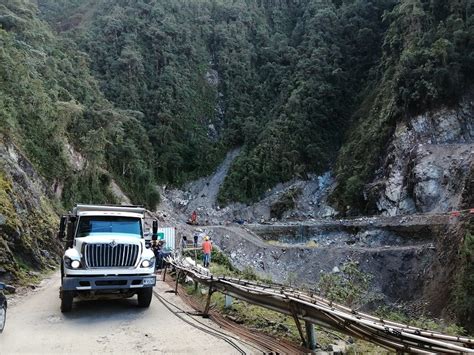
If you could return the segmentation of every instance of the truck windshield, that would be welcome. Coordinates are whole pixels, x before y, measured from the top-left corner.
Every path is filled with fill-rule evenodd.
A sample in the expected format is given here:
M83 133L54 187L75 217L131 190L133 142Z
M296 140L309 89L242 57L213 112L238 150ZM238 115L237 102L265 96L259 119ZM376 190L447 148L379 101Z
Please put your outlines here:
M108 234L112 233L116 236L120 237L120 235L131 237L141 238L142 230L141 225L141 221L139 218L102 216L84 216L79 218L79 223L76 237L79 238L99 234Z

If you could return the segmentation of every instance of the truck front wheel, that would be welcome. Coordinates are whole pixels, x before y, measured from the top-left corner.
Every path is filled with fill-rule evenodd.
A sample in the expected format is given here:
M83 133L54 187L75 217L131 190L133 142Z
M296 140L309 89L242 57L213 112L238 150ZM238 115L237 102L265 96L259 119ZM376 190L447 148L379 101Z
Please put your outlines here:
M70 312L72 309L74 295L73 291L62 291L61 298L61 312L66 313L66 312Z
M153 294L153 288L149 287L151 288L144 288L138 291L137 295L138 297L138 306L142 308L148 308L151 302Z

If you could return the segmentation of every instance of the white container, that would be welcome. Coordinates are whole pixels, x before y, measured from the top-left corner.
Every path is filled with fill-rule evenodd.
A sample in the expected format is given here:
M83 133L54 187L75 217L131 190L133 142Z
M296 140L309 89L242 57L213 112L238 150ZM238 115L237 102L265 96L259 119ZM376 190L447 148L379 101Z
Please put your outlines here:
M158 228L158 240L164 239L166 243L165 244L164 250L167 251L174 251L176 248L177 243L176 238L176 227L160 227L162 228Z

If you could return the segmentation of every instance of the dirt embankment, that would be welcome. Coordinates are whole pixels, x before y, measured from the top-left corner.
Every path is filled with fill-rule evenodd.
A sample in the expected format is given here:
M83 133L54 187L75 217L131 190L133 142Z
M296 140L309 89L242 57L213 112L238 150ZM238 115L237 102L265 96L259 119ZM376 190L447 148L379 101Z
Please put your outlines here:
M420 215L365 217L350 219L278 223L217 226L201 227L211 236L214 242L230 259L233 265L242 270L249 267L262 277L270 278L274 281L306 287L315 288L324 273L339 273L343 265L349 261L356 262L361 270L372 277L371 292L381 297L373 305L402 304L415 311L438 317L452 318L456 312L453 306L456 297L454 293L459 291L459 272L469 266L461 252L465 235L473 217L467 213L459 217L448 214L418 214ZM464 206L468 206L472 201L472 197L466 189ZM469 327L469 320L464 326Z
M249 225L245 228L234 226L217 226L205 228L215 243L231 260L234 265L242 270L249 266L260 276L270 278L275 282L289 283L315 289L323 273L339 272L343 265L350 261L357 262L362 271L372 276L372 291L379 294L386 302L411 301L422 295L425 274L436 254L435 240L432 236L439 233L443 227L412 226L416 232L416 238L407 238L408 227L401 233L397 231L398 225L393 226L396 231L369 225L354 227L333 224L326 230L327 226L298 227L294 226Z

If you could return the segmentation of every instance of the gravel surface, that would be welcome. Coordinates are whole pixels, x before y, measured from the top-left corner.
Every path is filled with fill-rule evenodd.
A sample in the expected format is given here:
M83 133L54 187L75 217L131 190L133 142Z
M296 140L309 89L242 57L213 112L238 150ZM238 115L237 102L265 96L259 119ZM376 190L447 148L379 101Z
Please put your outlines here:
M125 300L91 301L75 301L73 311L67 314L62 314L59 309L60 301L58 297L60 282L59 275L55 275L43 282L41 286L26 295L18 296L12 300L4 333L0 335L0 354L90 354L105 353L126 354L147 353L198 354L234 354L238 353L231 345L184 322L166 308L158 299L154 298L149 309L141 309L136 306L136 297ZM167 300L187 311L194 311L177 296L168 292L170 288L166 283L158 282L155 290ZM255 352L255 349L249 349L243 344L233 341L247 353ZM200 322L208 322L210 327L218 328L214 322L199 317Z

